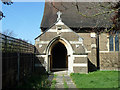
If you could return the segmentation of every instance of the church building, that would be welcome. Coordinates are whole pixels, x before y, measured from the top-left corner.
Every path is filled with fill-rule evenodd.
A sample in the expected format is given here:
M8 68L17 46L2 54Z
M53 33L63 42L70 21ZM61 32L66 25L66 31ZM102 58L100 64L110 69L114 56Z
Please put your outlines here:
M63 2L65 3L56 2L50 3L52 2L46 2L45 5L44 14L43 19L41 25L41 34L37 37L35 38L36 54L39 60L35 62L35 67L36 69L42 67L44 67L46 71L51 72L57 70L66 71L69 73L67 74L74 73L87 73L96 70L118 70L120 61L118 57L120 46L119 41L120 43L119 35L117 31L114 35L109 34L111 33L105 32L99 33L98 30L103 31L107 29L112 26L112 21L110 20L111 16L115 13L110 13L110 15L106 14L93 17L94 18L85 17L85 15L95 15L96 11L101 10L103 10L103 7L98 7L94 9L87 9L91 7L93 3L80 2L79 1L77 9L74 5L74 3L70 2ZM94 5L98 5L98 3L94 3ZM80 12L76 11L79 9Z

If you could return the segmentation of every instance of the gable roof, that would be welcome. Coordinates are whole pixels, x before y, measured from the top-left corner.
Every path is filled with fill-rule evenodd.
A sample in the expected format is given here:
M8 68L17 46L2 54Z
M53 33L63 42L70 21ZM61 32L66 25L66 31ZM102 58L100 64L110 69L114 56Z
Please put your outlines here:
M45 34L48 30L53 29L53 30L57 27L55 26L59 26L63 27L62 31L63 30L67 28L68 29L78 36L79 38L84 39L81 37L74 31L66 25L63 23L61 19L59 19L59 20L55 22L55 23L45 30L45 31L35 38L35 40L41 36L41 35Z
M102 27L106 28L111 27L112 23L113 23L111 19L114 14L115 14L114 11L111 11L111 13L108 12L111 10L108 8L103 7L106 6L111 7L111 4L103 2L100 3L96 2L92 3L86 2L79 2L77 3L78 7L78 10L76 6L75 8L75 3L71 2L53 2L52 4L49 2L45 2L45 6L43 19L42 20L41 27L42 31L44 31L56 22L57 18L57 13L59 9L62 13L61 17L63 22L69 27L72 28L84 28L99 27L104 28ZM88 16L93 16L91 17L86 17ZM79 13L78 11L79 8ZM105 13L106 12L107 12L109 13ZM101 14L102 13L104 14Z
M35 40L39 37L45 33L57 23L59 21L57 21L49 27L45 28L47 29L43 31L40 35L35 38Z

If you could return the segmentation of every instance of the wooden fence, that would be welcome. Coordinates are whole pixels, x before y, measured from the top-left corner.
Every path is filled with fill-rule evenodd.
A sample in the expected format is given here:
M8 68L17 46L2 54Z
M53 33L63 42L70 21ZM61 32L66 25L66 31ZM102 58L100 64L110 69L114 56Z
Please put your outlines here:
M22 40L11 37L5 35L0 33L0 44L1 48L0 48L2 52L2 89L10 87L9 88L13 87L12 88L22 80L24 80L25 77L31 74L34 70L34 61L35 57L34 52L34 47L35 49L34 45L28 43Z

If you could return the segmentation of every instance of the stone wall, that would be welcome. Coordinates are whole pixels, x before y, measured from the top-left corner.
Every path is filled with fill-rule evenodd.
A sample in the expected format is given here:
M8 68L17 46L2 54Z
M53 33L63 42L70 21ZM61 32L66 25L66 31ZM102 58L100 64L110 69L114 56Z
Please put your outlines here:
M108 53L100 53L100 69L103 70L118 70L116 69L120 68L120 61L118 57L119 53L117 52L110 52Z
M77 66L73 67L74 73L88 73L88 68L86 67L75 67Z
M50 33L52 32L47 32L43 34L42 34L39 39L41 40L39 41L49 41L56 36L57 36L57 33L54 32Z
M37 55L36 54L35 60L34 64L35 62L35 72L40 73L44 73L46 71L45 68L45 57L44 57Z
M87 63L87 60L86 59L88 58L82 57L75 57L74 63Z
M62 25L61 28L62 28L61 30L57 30L57 25L52 26L49 30L44 33L39 37L36 40L36 41L35 45L39 53L39 54L44 55L46 54L46 49L51 40L52 40L56 37L60 36L60 38L63 38L69 42L72 47L73 51L73 55L77 55L82 53L83 54L87 53L88 54L87 61L87 67L80 67L74 66L73 69L74 72L86 72L94 70L97 70L98 65L97 67L98 62L100 62L100 69L103 70L114 69L118 68L118 52L112 51L114 52L110 52L109 49L109 37L107 33L101 33L99 36L99 49L97 46L97 37L96 33L83 33L85 32L80 33L76 33L70 29L65 25ZM74 63L72 64L84 62L85 61L83 57L82 59L74 56ZM82 41L79 40L81 39ZM119 46L120 48L120 43ZM89 69L86 69L87 68Z
M41 54L45 53L45 51L47 47L51 40L58 36L57 33L58 32L47 32L43 34L39 37L37 39L35 42L35 45L39 53ZM69 40L70 45L71 44L74 51L74 53L85 53L85 50L83 46L81 46L83 45L79 43L79 36L73 32L69 31L71 32L61 32L61 33L60 37L66 39L68 42ZM76 45L79 45L79 47L76 47Z
M77 33L80 37L84 39L83 43L88 52L88 59L90 63L94 66L96 66L92 68L98 67L97 66L97 62L96 53L96 35L95 37L91 37L91 33Z
M103 70L117 70L120 65L119 66L120 60L119 62L118 53L120 52L113 50L115 51L109 51L109 34L107 33L104 33L100 34L99 38L100 36L99 46L100 44L100 50L99 48L100 52L100 56L99 54L100 58L100 69ZM113 41L114 44L113 44L115 48L115 44ZM119 41L120 43L120 40Z
M87 51L91 51L91 46L92 38L90 37L90 33L77 33L80 37L84 39L83 43L85 46L87 50Z
M99 35L99 50L102 51L108 51L109 47L109 38L107 33L103 33Z
M74 73L88 73L88 60L87 55L78 55L80 56L76 56L74 57L73 68Z
M56 39L59 43L59 41L63 42L63 45L66 45L67 51L68 51L67 54L70 55L68 59L69 63L68 61L68 69L71 73L72 72L87 73L88 71L87 62L88 64L87 60L87 56L85 53L86 53L84 44L83 43L83 38L82 38L76 33L67 27L68 26L63 25L61 26L62 28L61 30L57 30L57 25L54 26L47 31L40 35L40 36L36 38L35 45L37 49L38 53L37 55L38 57L38 61L36 62L35 63L37 69L41 66L46 67L46 70L50 67L48 65L49 65L48 58L50 61L51 59L49 57L48 53L46 52L48 47L49 47L51 51L51 49L54 45L56 42L57 44ZM77 56L83 55L85 54L86 56L86 57L82 58L81 58ZM78 58L82 60L80 60L81 62L84 61L84 63L79 63L79 62ZM74 62L76 63L73 63L73 60L76 60L76 59L78 60ZM68 42L66 42L63 40L61 39L64 39ZM73 67L72 68L69 66L73 65ZM69 51L68 48L69 48L71 50ZM47 64L48 64L47 66L44 65ZM81 65L83 66L78 66ZM49 54L51 54L50 52ZM76 55L77 57L75 57ZM54 43L51 43L52 42ZM73 54L70 54L71 53ZM73 58L74 56L74 59Z
M66 40L73 41L78 41L79 37L78 35L73 32L65 32L61 33L61 36L65 38Z
M84 48L81 44L77 44L78 45L80 46L76 47L76 44L73 44L72 43L72 47L74 51L74 53L78 54L83 53L85 53L85 49Z
M87 50L88 54L88 57L85 61L84 58L80 59L81 58L75 57L74 60L75 60L73 64L81 64L77 62L84 62L83 65L84 63L87 64L87 66L83 67L82 65L82 67L78 66L74 66L73 69L74 72L84 73L88 73L88 61L88 59L90 63L91 62L93 66L96 66L96 48L91 48L91 44L96 44L96 40L95 38L91 38L90 33L76 33L72 31L69 29L68 29L63 30L65 29L61 30L61 32L60 37L65 39L71 44L73 51L73 53L74 55L81 54L83 53L84 55ZM47 52L45 52L48 45L51 40L58 36L55 28L54 26L54 30L52 29L49 30L43 34L39 37L37 39L35 45L37 49L41 55L45 54ZM80 38L84 40L80 43L79 38L80 40ZM90 64L89 66L91 67Z

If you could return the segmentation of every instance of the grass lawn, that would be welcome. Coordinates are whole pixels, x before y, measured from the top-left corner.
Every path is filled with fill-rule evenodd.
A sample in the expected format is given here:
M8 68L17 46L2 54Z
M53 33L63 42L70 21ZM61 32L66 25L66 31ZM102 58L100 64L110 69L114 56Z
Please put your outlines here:
M78 89L79 88L118 88L118 71L96 71L94 72L93 72L86 74L73 73L71 74L71 78L72 78Z

